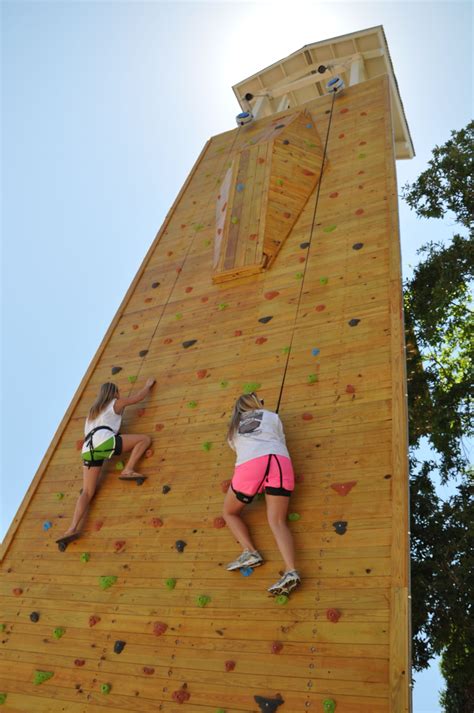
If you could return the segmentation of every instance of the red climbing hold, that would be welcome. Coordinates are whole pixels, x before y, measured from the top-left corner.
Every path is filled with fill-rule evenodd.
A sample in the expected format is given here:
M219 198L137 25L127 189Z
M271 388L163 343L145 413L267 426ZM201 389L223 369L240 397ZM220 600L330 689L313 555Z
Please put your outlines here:
M224 493L226 493L230 487L231 481L232 480L228 479L221 482L221 491Z
M323 311L325 309L325 305L324 304L320 304L315 307L315 309L318 313L319 312Z
M252 234L249 236L249 240L253 240L252 241L256 240L257 236L257 234Z
M190 293L193 289L193 287L191 286L189 286L185 288L185 292L188 293Z
M226 526L226 523L223 517L216 517L213 524L214 528L219 529L220 529Z
M300 483L304 482L304 475L302 474L300 474L295 476L295 481L296 483Z
M271 652L274 654L278 654L283 649L283 645L282 643L278 641L274 641L271 646Z
M205 369L201 369L196 372L197 376L197 378L201 379L205 378L207 374L207 370Z
M141 408L137 410L137 414L140 418L141 417L145 414L146 410L143 408Z
M308 421L309 421L313 419L313 415L310 413L305 412L305 413L302 414L302 419Z
M355 393L355 387L352 385L348 384L345 389L346 393L352 394Z
M303 169L303 175L308 176L314 176L315 174L315 173L307 169Z
M154 453L153 449L148 449L145 453L145 458L147 458L147 459L152 457Z
M21 588L14 588L12 591L15 596L21 596L23 592L23 589Z
M100 617L95 615L91 615L89 618L89 627L93 627L94 626L101 621L101 618Z
M360 170L358 173L358 175L361 175L365 173L365 172L364 170Z
M347 108L343 108L340 110L340 114L343 114L348 113L349 109Z
M339 194L338 192L333 192L328 196L331 198L337 198Z
M235 336L237 337L242 335L242 330L235 330L234 335Z
M114 547L115 551L118 552L122 551L126 544L126 541L124 540L119 540L115 542Z
M177 269L176 267L176 273L180 274L182 270L182 267L178 267Z
M167 338L164 340L164 344L169 345L167 344L171 344L173 340L171 338Z
M359 144L359 146L367 145L366 144L367 142L365 141L361 141Z
M255 341L255 343L259 345L264 344L267 340L267 338L265 337L258 337Z
M165 633L168 627L169 626L165 623L161 622L154 622L153 627L153 633L157 636L159 636Z
M204 296L201 298L201 302L204 303L206 303L209 299L209 297L208 296Z
M153 518L151 522L154 527L162 527L163 525L163 521L159 518Z
M181 224L181 229L183 229L187 227L186 224Z
M344 138L346 136L344 135L346 134L342 133L337 137L340 139Z
M362 215L364 213L364 209L360 208L355 211L356 216L357 215Z
M155 425L155 431L159 432L163 430L164 428L164 424L160 424L160 423Z
M81 451L83 446L84 440L82 439L76 441L76 450Z
M225 660L225 670L228 672L235 670L236 662L231 660L227 660L226 662Z
M263 158L259 158L258 161L259 164L261 164L265 163L265 159Z
M181 704L188 700L189 700L190 696L189 692L188 692L183 688L178 691L174 691L172 695L172 699L178 703Z
M367 116L367 112L364 111L359 114L362 116Z
M151 675L154 673L155 669L152 667L143 667L143 673L147 675Z
M83 659L75 659L74 661L74 665L80 667L84 665L85 664L85 660Z
M99 520L94 523L94 530L99 532L103 525L103 521Z
M274 299L276 297L280 294L278 291L269 291L264 294L265 299L270 300Z
M167 256L168 254L168 258L169 257L173 255L173 251L168 251Z
M300 258L299 256L299 261L300 263L304 263L306 260L307 259L303 256L301 256Z
M133 330L137 330L139 329L139 325L135 324L133 324L132 327Z
M144 302L146 303L150 303L152 302L152 298L150 297L146 297L148 298L145 298Z
M331 484L331 488L337 492L340 496L346 496L350 491L357 483L357 481L350 481L343 483Z
M337 623L341 616L341 612L337 609L333 608L329 608L331 609L328 609L326 614L328 620L334 623Z
M291 218L291 213L287 212L284 212L283 215L283 217L287 219Z

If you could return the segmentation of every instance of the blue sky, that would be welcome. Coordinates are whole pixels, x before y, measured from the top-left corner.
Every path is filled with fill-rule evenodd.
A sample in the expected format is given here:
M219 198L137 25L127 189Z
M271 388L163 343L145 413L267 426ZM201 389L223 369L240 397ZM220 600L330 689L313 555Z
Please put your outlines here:
M2 461L0 538L5 533L71 399L148 248L208 137L233 128L239 108L230 86L309 43L383 24L417 156L412 160L397 163L399 186L423 171L435 144L445 143L451 130L465 126L472 116L472 4L468 2L277 2L95 2L2 0L1 7L2 59L2 330ZM448 240L455 229L451 221L421 221L401 203L401 234L404 277L418 261L415 250L429 240ZM416 679L415 713L438 712L437 691L443 683L436 666Z

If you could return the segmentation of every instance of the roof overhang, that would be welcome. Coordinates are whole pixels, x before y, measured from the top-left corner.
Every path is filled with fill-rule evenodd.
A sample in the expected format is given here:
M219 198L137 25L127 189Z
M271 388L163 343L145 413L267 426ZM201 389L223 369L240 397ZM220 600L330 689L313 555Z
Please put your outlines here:
M396 159L410 159L415 155L414 148L405 114L384 31L382 25L307 45L294 53L233 86L233 90L243 111L251 111L258 119L291 108L301 107L306 103L327 93L326 85L331 76L341 75L347 87L386 74L390 79L395 148Z

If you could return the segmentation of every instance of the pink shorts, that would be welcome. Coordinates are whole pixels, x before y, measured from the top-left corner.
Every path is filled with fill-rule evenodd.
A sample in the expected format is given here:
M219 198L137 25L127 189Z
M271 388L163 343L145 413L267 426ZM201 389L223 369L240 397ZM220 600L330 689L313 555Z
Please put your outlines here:
M231 487L238 499L246 503L250 503L255 495L264 491L271 495L290 496L294 488L294 474L291 460L286 456L271 454L256 458L236 466L231 483Z

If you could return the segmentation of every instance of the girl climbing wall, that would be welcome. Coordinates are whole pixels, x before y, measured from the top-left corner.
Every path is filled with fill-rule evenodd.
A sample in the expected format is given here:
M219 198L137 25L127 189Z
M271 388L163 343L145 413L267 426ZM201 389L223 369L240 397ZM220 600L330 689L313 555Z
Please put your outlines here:
M56 541L60 547L80 537L90 506L96 490L103 463L113 456L132 451L120 477L124 480L136 480L146 477L134 471L135 465L151 444L151 437L143 434L119 434L124 409L128 406L137 403L147 397L156 380L150 377L142 389L134 395L122 398L116 385L110 382L101 385L98 395L89 412L85 425L85 440L82 448L83 470L83 490L77 501L71 524L63 536Z
M287 568L280 580L267 589L272 595L287 594L300 584L300 577L295 568L295 560L293 539L286 521L290 497L294 487L294 475L291 461L286 445L282 423L277 413L263 409L264 402L254 393L239 396L235 404L228 431L228 443L237 455L234 474L224 501L223 516L230 529L243 548L243 553L226 567L230 571L248 567L256 567L262 565L264 560L254 546L247 527L241 516L242 511L246 504L250 503L257 493L265 492L265 496L268 520L278 547Z

